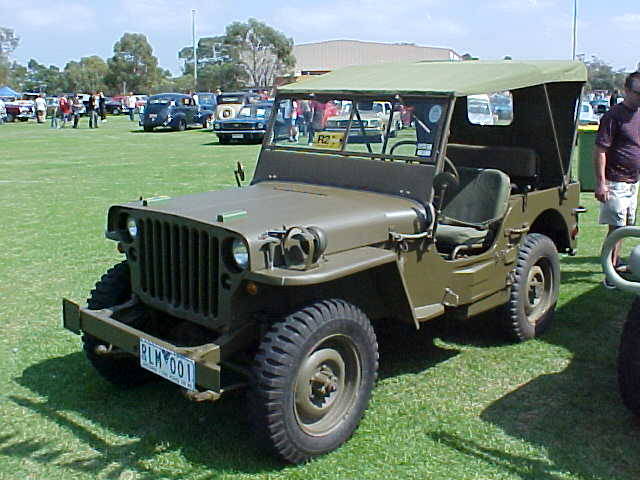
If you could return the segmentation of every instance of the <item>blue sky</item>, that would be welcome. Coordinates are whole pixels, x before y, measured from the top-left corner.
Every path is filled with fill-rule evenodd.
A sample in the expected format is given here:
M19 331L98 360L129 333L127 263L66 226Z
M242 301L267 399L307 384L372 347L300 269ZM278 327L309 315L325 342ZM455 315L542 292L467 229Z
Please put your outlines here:
M43 64L64 67L67 61L95 54L105 58L112 55L113 45L125 31L146 34L162 67L179 74L178 49L191 43L191 8L197 9L197 36L208 36L223 33L226 24L254 17L278 29L299 43L338 39L350 39L385 42L411 42L419 45L449 47L461 54L468 52L483 59L497 59L509 55L516 59L563 59L571 57L573 0L408 0L397 2L386 0L327 0L319 1L295 0L291 2L227 0L116 0L100 1L66 0L0 0L0 26L12 28L22 39L12 58L24 64L32 57ZM640 60L640 2L629 0L578 0L578 32L577 53L598 56L616 68L635 70Z

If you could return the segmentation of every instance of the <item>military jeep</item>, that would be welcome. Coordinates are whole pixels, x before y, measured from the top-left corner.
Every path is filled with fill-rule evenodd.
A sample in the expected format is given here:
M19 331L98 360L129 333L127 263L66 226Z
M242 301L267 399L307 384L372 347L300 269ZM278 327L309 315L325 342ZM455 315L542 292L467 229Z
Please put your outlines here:
M423 62L348 68L279 89L275 102L309 101L316 116L342 108L349 113L344 131L314 131L311 140L292 141L273 135L275 116L271 118L251 185L230 190L199 193L177 198L151 198L110 207L106 235L126 257L97 282L85 307L63 300L64 327L81 335L86 355L99 374L116 385L130 387L160 376L182 387L187 397L197 401L215 400L231 390L247 389L250 419L257 436L280 457L296 464L339 447L354 432L369 401L378 370L378 347L372 321L405 323L412 329L446 313L462 320L491 310L504 332L516 340L532 339L550 325L558 296L560 278L558 252L573 254L576 248L579 184L570 176L580 94L587 74L579 62L505 62ZM467 96L510 90L513 100L513 120L506 125L476 125L469 121ZM392 116L411 111L411 126L390 135L395 118L387 122L384 136L369 135L357 105L389 101ZM359 132L357 143L349 143L351 129Z

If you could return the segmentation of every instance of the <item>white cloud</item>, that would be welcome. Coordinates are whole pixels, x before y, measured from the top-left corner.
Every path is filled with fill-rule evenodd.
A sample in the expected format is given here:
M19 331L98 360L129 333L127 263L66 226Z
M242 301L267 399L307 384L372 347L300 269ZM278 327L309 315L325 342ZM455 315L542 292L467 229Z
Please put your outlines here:
M640 31L640 14L633 14L629 13L629 14L620 15L612 18L612 21L616 27L626 30L631 31Z
M397 3L390 10L388 0L362 0L354 2L344 2L337 0L328 0L317 6L289 6L276 9L271 16L270 22L277 28L293 37L296 43L336 39L353 39L388 42L398 42L405 41L425 45L440 45L450 42L452 38L464 36L467 32L463 25L447 17L449 12L445 9L440 10L437 0L425 0Z

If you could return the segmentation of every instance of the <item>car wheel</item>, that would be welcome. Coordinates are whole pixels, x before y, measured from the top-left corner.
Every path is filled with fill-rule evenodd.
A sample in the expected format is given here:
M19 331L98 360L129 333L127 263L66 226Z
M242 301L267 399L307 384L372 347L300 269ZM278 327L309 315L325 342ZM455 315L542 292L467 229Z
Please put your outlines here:
M121 113L120 109L118 108L114 108L112 112L113 115L120 115Z
M15 122L15 116L12 114L8 113L6 119L7 122Z
M617 365L619 390L624 405L635 415L640 416L640 298L637 297L634 301L627 317L622 333L618 355Z
M135 356L119 352L112 352L108 354L98 354L97 350L100 346L101 350L110 351L113 346L86 333L82 337L84 352L90 362L99 374L109 382L121 388L129 388L143 384L154 378L152 373L140 367L138 360ZM96 284L87 300L88 308L92 310L100 310L124 303L131 298L130 271L126 260L109 269ZM142 311L132 317L128 317L126 323L134 326L144 320L145 315ZM116 313L113 318L118 319Z
M186 122L183 120L182 120L178 123L177 130L180 131L185 131L187 127Z
M254 361L249 394L250 420L260 439L286 461L300 463L335 449L345 442L356 429L368 404L377 373L378 354L376 337L367 316L356 307L344 301L335 299L318 302L302 309L273 324L262 340Z
M503 319L507 333L515 340L523 341L533 338L542 333L549 327L553 317L559 293L560 273L558 254L555 246L549 237L537 233L527 234L520 246L513 278L509 293L509 300L503 308Z
M153 126L143 126L144 131L147 132L153 132L154 128Z
M207 117L204 121L203 119L202 128L205 129L211 129L212 127L212 121L210 117Z
M230 137L227 135L223 135L219 136L219 143L225 145L229 144L230 142Z

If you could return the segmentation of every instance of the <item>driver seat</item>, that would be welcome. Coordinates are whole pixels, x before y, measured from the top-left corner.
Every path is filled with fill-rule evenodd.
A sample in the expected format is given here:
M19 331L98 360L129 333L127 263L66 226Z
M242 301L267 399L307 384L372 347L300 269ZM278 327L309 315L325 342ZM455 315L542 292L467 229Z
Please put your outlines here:
M459 167L459 187L442 211L436 231L436 239L437 245L447 251L452 251L451 258L455 258L458 251L485 247L487 243L492 241L492 227L503 218L507 211L511 188L510 177L503 172L495 169L480 169Z

